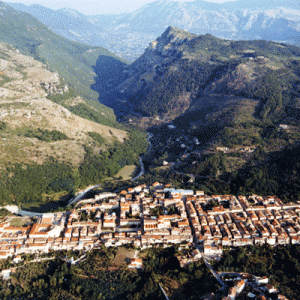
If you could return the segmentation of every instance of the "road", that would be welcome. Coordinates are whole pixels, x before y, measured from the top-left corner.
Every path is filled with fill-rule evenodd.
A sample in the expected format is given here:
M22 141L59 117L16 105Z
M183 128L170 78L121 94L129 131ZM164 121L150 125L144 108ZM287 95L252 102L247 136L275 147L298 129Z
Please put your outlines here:
M204 255L203 257L204 261L207 267L209 268L213 275L221 285L223 289L224 288L227 288L227 286L221 279L217 272L215 271L214 270L210 263L208 261L206 257Z
M95 186L90 186L84 190L85 191L79 193L68 202L68 205L71 205L77 202L82 199L85 195L86 194L90 191L96 188L100 187L100 185L93 185Z
M145 171L145 169L143 161L143 157L142 155L139 159L139 164L140 162L141 169L139 173L136 177L132 178L131 181L135 181L139 179L140 177L144 175ZM147 136L148 146L149 144L148 149L146 153L150 152L152 147L151 141L150 140L153 136L153 134L148 132Z
M23 217L36 217L41 216L44 214L42 213L30 212L28 211L20 210L16 212L16 214L21 215Z
M169 300L169 299L166 293L162 287L160 283L159 282L159 286L163 293L166 299Z

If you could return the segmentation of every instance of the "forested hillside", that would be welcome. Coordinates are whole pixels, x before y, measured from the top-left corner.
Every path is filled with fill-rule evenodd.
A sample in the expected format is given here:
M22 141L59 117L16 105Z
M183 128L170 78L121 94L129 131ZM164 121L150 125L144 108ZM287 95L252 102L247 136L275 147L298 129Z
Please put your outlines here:
M147 147L145 136L141 131L118 124L112 110L98 102L99 93L93 89L97 80L96 70L110 61L110 67L114 64L116 73L126 64L105 49L90 47L69 41L61 36L55 34L28 14L18 12L1 2L0 21L0 88L1 110L0 136L1 152L1 184L0 200L1 204L11 203L28 206L46 204L49 200L56 200L75 193L78 188L97 183L105 178L113 176L126 165L137 165L139 154L145 151ZM106 74L105 70L98 75Z
M194 113L204 97L217 94L224 95L241 96L248 99L260 101L255 113L255 117L266 118L277 115L287 106L295 106L299 95L299 69L300 47L263 41L237 41L221 40L210 35L198 36L179 30L173 27L169 27L162 36L155 41L148 47L143 55L130 66L129 78L122 83L118 88L120 92L128 97L129 104L138 112L145 116L159 116L163 118L168 117L172 120L192 108Z

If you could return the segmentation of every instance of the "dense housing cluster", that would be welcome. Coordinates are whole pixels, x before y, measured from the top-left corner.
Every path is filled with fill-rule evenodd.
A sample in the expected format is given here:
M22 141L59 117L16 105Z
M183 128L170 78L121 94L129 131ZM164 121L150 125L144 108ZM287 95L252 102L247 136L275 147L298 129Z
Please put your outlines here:
M45 214L38 218L34 224L26 227L12 227L8 220L0 224L0 258L5 258L23 253L48 252L52 250L88 250L100 244L110 247L131 244L137 247L144 248L159 244L167 245L176 244L188 247L194 246L203 251L205 255L221 255L224 246L242 246L262 244L278 245L289 244L298 244L300 240L300 203L294 203L284 204L277 196L270 196L264 197L256 195L249 196L217 195L207 196L202 191L178 190L157 182L150 186L142 185L115 193L101 193L90 199L82 200L78 202L73 210L59 213Z

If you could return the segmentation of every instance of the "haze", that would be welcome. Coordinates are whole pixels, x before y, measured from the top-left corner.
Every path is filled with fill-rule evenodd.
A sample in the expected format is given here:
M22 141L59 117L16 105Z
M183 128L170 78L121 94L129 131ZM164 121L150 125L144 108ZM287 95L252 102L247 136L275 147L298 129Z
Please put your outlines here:
M112 0L108 1L104 0L90 0L86 1L78 0L25 0L10 0L7 2L14 3L22 3L26 5L37 4L53 9L68 8L74 9L82 13L87 15L108 14L118 14L132 12L139 8L148 3L154 2L157 0ZM231 1L235 0L207 0L207 2L222 3ZM174 0L181 2L194 2L187 0Z

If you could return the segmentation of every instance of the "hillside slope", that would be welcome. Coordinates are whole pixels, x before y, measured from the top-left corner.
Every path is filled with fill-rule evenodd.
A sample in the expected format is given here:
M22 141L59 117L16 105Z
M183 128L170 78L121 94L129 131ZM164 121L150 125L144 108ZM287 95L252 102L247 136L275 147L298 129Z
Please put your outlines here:
M68 91L68 85L61 87L60 83L60 79L58 75L47 70L44 65L28 56L23 55L5 44L1 43L0 46L1 60L0 69L0 91L1 121L7 125L5 129L2 133L0 158L1 164L10 163L8 164L34 162L43 163L50 157L63 162L75 165L79 165L83 161L84 155L84 150L83 146L93 141L88 133L93 132L102 136L104 142L102 147L105 149L105 143L108 145L113 143L115 139L121 142L127 137L127 132L99 124L75 115L66 108L47 99L48 93L61 95ZM36 130L38 129L51 131L56 130L68 136L60 141L47 142L33 137L27 137L29 130ZM76 97L75 102L83 102L82 98Z
M245 120L241 115L235 114L238 121L245 121L252 112L252 117L268 118L282 112L283 108L297 103L298 92L300 48L295 46L263 41L242 41L238 42L219 39L209 35L199 36L183 31L171 26L160 37L150 44L143 55L128 68L129 76L118 87L121 103L127 100L127 106L132 107L132 111L150 119L166 123L182 115L186 112L193 112L210 110L208 122L215 118L216 123L226 120L230 122L233 116L230 111L234 111L238 107L233 103L248 103L251 110ZM231 99L230 105L223 105L225 98ZM237 105L242 109L244 105Z
M123 120L149 130L154 134L151 153L144 159L147 169L158 181L170 181L183 187L187 184L194 188L203 189L212 194L223 193L238 193L276 194L286 200L299 199L300 191L297 182L299 178L299 156L295 155L299 152L300 124L299 102L300 96L300 48L292 45L263 41L233 41L220 39L210 35L198 36L170 26L163 34L149 45L144 54L128 68L128 78L118 86L119 98L114 104L117 110L122 106L128 107L128 111L123 110ZM287 168L287 158L292 152L293 156Z
M87 105L80 96L72 97L69 92L69 86L61 83L61 79L57 73L50 72L45 65L29 56L25 56L8 44L0 43L0 176L1 180L0 195L0 203L11 203L16 201L20 204L45 203L56 193L74 193L78 187L84 187L90 184L98 183L103 179L114 176L120 169L126 165L138 164L139 154L145 150L147 145L144 135L135 130L119 129L97 123L101 115L92 107ZM77 113L76 107L80 107L87 116L83 118L73 113L73 109ZM54 99L63 99L64 106L49 100ZM85 111L82 105L89 108L89 111Z
M15 10L6 4L0 1L0 41L11 45L17 48L23 54L29 55L42 62L52 71L59 74L63 84L68 84L74 93L83 97L84 101L105 114L107 122L115 123L115 118L112 111L105 107L99 104L98 99L99 95L92 87L97 77L95 71L95 67L99 58L108 57L112 60L120 63L120 68L127 65L113 54L104 48L88 46L71 41L53 32L46 26L41 23L30 15L26 13ZM115 72L123 72L120 69Z

